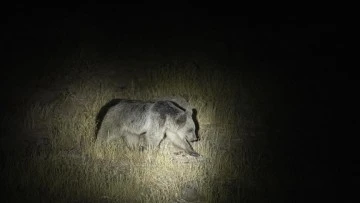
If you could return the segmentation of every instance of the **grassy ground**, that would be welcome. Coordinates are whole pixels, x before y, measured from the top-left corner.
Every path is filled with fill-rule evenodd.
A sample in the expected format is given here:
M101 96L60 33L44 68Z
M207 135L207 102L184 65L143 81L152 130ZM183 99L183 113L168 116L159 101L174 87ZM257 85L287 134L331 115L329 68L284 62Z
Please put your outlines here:
M52 8L36 8L31 4L18 4L6 7L1 45L3 47L0 110L0 202L245 202L301 202L334 200L337 188L333 175L340 170L334 165L332 142L338 147L339 137L334 132L336 107L340 107L344 115L343 124L353 111L350 96L355 82L341 61L344 48L341 19L320 14L320 18L315 17L259 15L244 17L229 16L229 9L223 17L217 6L212 10L193 8L189 13L181 7L172 7L165 12L162 6L145 7L141 9L136 5L131 9L114 5L72 5L74 9ZM192 144L202 156L201 160L173 153L172 148L165 141L159 151L131 152L120 142L101 150L94 148L96 117L102 106L114 98L147 100L169 96L185 97L196 109L201 141Z
M2 181L8 185L4 188L10 201L39 200L43 202L180 202L195 200L199 202L263 202L281 198L281 193L276 176L271 169L272 156L266 148L266 127L263 120L262 91L261 86L257 84L255 76L239 71L225 70L223 65L207 60L182 60L178 59L160 60L151 60L144 59L140 62L132 60L109 60L97 61L78 53L65 59L62 71L38 79L36 93L23 102L23 108L18 109L16 113L3 118L2 124L6 132L15 130L17 137L14 145L7 144L2 152L3 165L2 170ZM101 107L114 98L149 100L167 96L180 96L185 98L196 108L201 141L193 144L195 150L202 155L202 159L196 159L182 155L174 156L171 146L164 142L160 151L147 151L143 152L129 151L121 142L100 150L94 148L96 122L95 118ZM15 140L6 136L3 139Z

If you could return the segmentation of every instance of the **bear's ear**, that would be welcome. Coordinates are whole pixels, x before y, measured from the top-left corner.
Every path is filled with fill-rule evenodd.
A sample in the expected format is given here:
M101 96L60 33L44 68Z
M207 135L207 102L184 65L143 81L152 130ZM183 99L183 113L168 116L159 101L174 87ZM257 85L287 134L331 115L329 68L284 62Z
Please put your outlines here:
M178 128L181 128L185 125L186 121L187 118L186 113L183 113L179 116L178 117L176 120L176 124L180 127Z

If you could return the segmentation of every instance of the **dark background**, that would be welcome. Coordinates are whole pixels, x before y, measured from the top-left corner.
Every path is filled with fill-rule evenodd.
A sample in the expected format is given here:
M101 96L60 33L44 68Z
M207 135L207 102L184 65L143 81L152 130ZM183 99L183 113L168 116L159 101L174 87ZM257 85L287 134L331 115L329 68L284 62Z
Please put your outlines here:
M346 28L343 17L339 13L305 12L301 15L284 15L275 11L250 15L241 15L240 6L195 5L185 3L177 5L137 5L133 4L123 5L97 5L93 4L65 6L46 6L25 4L11 5L3 13L4 17L1 46L4 58L2 68L1 92L2 96L1 105L5 112L16 107L18 90L27 91L29 87L35 85L34 78L51 73L57 68L51 69L45 65L53 56L60 61L63 54L77 48L81 42L99 44L99 49L110 54L112 50L118 50L118 43L127 48L135 45L145 52L151 52L150 45L155 44L157 50L162 50L164 54L168 53L169 42L176 44L169 52L182 54L190 48L180 46L182 41L202 40L215 43L219 42L225 45L225 51L218 58L228 65L223 68L234 69L245 63L252 65L248 67L242 67L241 71L250 72L257 75L266 84L272 84L266 89L273 103L268 120L270 126L281 126L281 131L277 133L276 140L271 141L272 150L277 154L275 162L279 167L284 184L288 191L288 195L300 200L313 196L329 199L336 197L336 188L337 157L332 146L338 136L333 136L335 126L341 124L334 121L337 107L346 100L345 94L351 89L347 86L354 83L348 74L348 68L342 67L343 63L345 45L344 41ZM137 51L128 50L123 57L136 57ZM207 52L206 48L196 47L197 52Z

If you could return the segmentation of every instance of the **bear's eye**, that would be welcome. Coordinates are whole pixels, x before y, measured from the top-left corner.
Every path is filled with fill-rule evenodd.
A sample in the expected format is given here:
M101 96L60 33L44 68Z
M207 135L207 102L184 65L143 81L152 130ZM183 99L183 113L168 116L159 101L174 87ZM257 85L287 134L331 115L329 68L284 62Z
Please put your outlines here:
M188 133L191 133L195 130L191 129L190 129L189 128Z

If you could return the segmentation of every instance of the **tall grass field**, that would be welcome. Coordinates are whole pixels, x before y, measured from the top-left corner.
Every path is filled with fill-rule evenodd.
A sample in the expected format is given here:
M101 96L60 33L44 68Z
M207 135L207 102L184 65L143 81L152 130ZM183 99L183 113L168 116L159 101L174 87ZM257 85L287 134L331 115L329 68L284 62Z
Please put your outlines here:
M272 155L266 149L266 127L263 120L264 110L264 95L262 87L257 81L256 75L224 68L225 65L206 60L175 59L152 61L131 61L123 62L108 60L99 62L78 54L65 59L61 70L38 79L36 92L23 100L14 113L3 116L1 124L4 132L11 136L3 136L1 178L4 193L10 202L36 201L41 202L265 202L281 198L281 193L276 175L271 170ZM112 99L152 100L172 96L185 98L196 110L196 116L200 141L191 144L201 156L200 158L190 157L178 151L165 139L157 150L131 151L120 141L101 148L95 148L96 117L101 108Z

